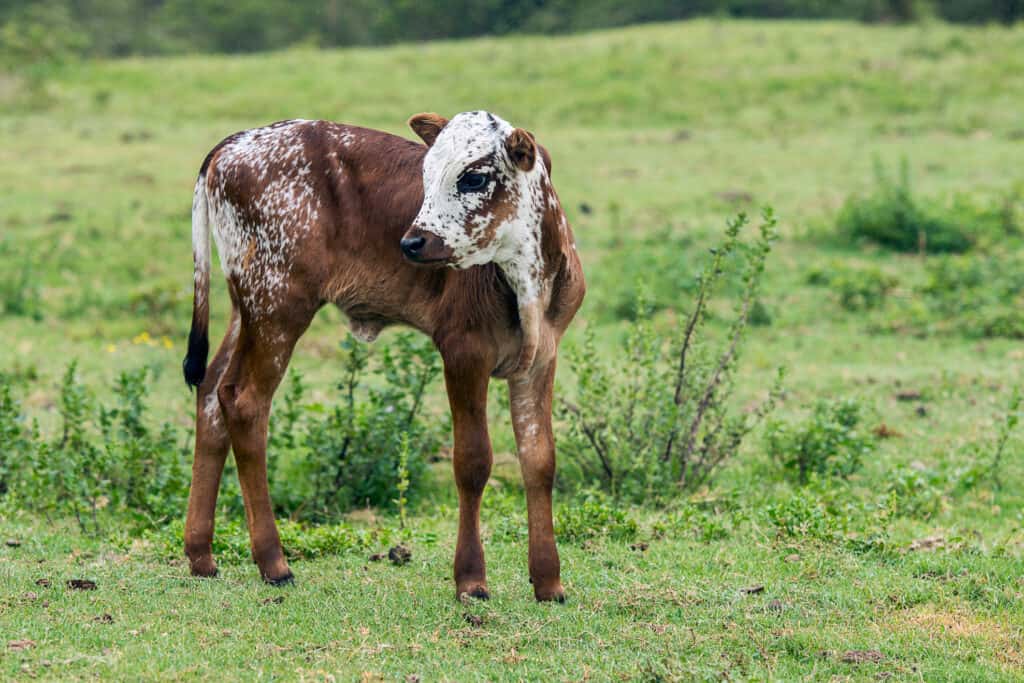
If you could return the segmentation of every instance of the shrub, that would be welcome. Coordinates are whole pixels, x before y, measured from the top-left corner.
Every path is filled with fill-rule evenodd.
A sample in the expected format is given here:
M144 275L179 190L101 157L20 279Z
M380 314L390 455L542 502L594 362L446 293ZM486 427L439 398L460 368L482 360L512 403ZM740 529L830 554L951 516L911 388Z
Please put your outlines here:
M0 374L0 496L8 492L15 472L15 468L28 457L32 447L35 427L31 432L27 426L20 405L14 397L11 384L6 376Z
M837 218L836 228L839 235L850 241L868 241L902 252L963 252L970 248L976 240L969 227L952 216L940 215L937 211L924 209L913 195L910 183L908 163L903 160L899 180L892 179L879 161L875 165L876 187L874 194L866 196L853 196L848 199Z
M27 264L18 269L10 269L7 274L0 278L0 314L8 316L20 316L30 318L37 321L42 320L42 303L40 289L33 279L32 268Z
M99 405L77 379L77 363L71 362L63 376L58 403L61 421L60 433L49 440L42 438L34 428L29 437L22 433L21 442L24 453L12 468L11 477L21 498L29 507L42 512L73 515L84 533L102 533L101 516L114 512L125 513L150 526L163 523L183 510L188 490L187 447L171 425L166 423L155 431L145 418L146 370L121 373L115 387L116 404L110 409ZM9 409L0 408L0 428L9 434Z
M767 425L765 436L768 451L786 472L802 484L807 484L812 474L827 477L847 477L861 468L864 458L873 451L874 441L871 436L858 431L862 411L859 404L852 400L819 401L806 421L797 425L774 420Z
M1024 339L1024 254L995 252L987 254L945 255L929 258L925 265L925 282L915 289L916 296L890 311L888 319L878 324L882 329L911 332L920 335L953 333L973 338L999 338Z
M561 540L568 542L576 542L598 537L607 537L613 540L624 541L634 540L638 530L637 523L622 509L612 505L600 495L591 494L577 501L562 506L555 518L555 534Z
M166 422L157 429L150 427L147 418L148 408L143 400L147 390L148 368L120 373L114 388L117 401L111 409L101 407L99 413L99 425L110 468L110 496L116 508L144 517L149 524L158 524L180 515L186 504L190 477L187 465L191 452L185 438Z
M447 419L426 419L422 413L424 392L440 373L439 357L429 340L412 333L397 334L393 343L383 348L377 369L384 384L364 386L371 359L369 348L350 336L343 342L343 378L338 387L342 394L341 404L329 408L319 404L302 405L304 387L297 377L286 392L284 413L274 419L271 447L292 453L290 468L275 467L275 478L283 480L275 489L285 494L278 503L279 513L311 521L331 520L350 510L363 505L392 508L415 498L422 486L429 455L437 451L447 430ZM406 445L403 465L403 439Z
M835 294L840 305L845 309L851 311L860 311L874 309L882 306L888 296L898 284L898 279L873 266L864 267L848 265L834 260L829 266L812 269L807 276L807 284L827 286Z
M737 449L758 420L773 408L778 382L766 402L751 414L736 415L729 407L734 371L738 360L751 306L756 298L774 234L775 218L766 210L757 243L744 250L739 234L748 221L743 214L729 223L723 243L714 251L707 269L698 277L696 299L692 311L668 340L657 335L650 325L648 308L641 302L637 306L639 313L620 352L597 354L591 330L582 345L568 355L579 382L573 399L560 401L557 413L568 422L560 441L563 457L557 480L560 487L574 491L596 487L616 498L658 504L701 486ZM725 335L716 342L704 340L707 307L731 254L740 253L744 264L742 293Z

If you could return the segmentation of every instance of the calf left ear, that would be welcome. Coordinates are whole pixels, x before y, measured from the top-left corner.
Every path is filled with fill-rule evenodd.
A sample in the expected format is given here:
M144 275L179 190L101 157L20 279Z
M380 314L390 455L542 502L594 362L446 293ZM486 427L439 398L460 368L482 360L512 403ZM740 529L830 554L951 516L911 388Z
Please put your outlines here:
M506 149L513 164L523 171L531 171L536 161L536 145L531 134L523 129L517 128L510 133L505 142Z
M421 113L413 116L408 120L408 124L412 129L428 146L432 146L437 137L448 122L447 119L435 113Z

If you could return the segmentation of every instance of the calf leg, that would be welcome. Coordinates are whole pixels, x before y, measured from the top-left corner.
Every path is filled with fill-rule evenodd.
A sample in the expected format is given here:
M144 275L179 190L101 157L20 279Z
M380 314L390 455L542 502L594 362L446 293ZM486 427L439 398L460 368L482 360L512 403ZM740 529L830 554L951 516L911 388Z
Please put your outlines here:
M489 595L486 584L486 572L483 548L480 536L480 506L483 490L489 478L492 464L492 454L487 425L486 407L489 378L488 366L483 358L461 356L445 358L445 381L452 413L454 437L453 460L454 472L459 498L459 524L454 564L454 575L457 597L465 593L471 596L486 599Z
M311 317L311 313L304 323L289 326L275 325L263 321L259 327L243 324L236 352L233 356L218 389L219 402L223 409L237 466L246 512L252 556L264 580L274 585L290 582L293 578L280 543L268 487L266 457L269 416L273 394L285 372L295 343L304 331Z
M555 542L552 514L552 490L555 471L555 457L551 418L552 392L556 363L553 359L546 367L538 369L526 377L509 380L511 409L514 430L527 500L529 539L529 572L537 600L551 600L564 601L565 595L560 579L560 561Z
M217 575L217 567L212 552L215 511L221 477L230 444L230 440L217 395L217 388L237 343L239 328L238 314L233 312L227 333L211 362L204 379L197 392L195 448L187 516L184 533L185 551L190 563L191 573L196 576L211 577Z

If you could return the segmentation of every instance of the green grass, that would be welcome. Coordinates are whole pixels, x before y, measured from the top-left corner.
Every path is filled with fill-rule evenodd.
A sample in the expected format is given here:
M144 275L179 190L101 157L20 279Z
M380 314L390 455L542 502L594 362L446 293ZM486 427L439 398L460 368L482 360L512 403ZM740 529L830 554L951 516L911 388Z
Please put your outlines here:
M807 284L807 272L833 260L872 266L912 282L926 273L920 257L822 243L813 236L830 227L847 196L871 190L876 157L892 168L906 157L918 196L942 203L957 192L990 203L1024 181L1024 29L697 21L556 38L514 38L326 52L299 50L269 55L130 60L69 65L52 73L42 101L8 78L0 79L0 290L20 294L25 272L39 299L0 316L0 371L20 377L21 398L45 427L53 424L56 392L67 361L78 357L83 381L105 398L118 371L149 364L157 375L151 400L156 417L187 427L192 405L179 377L191 297L190 200L195 173L208 148L235 130L287 117L321 117L378 127L411 137L403 122L414 112L487 108L535 132L554 158L554 179L577 236L591 289L567 344L592 324L609 353L625 325L607 312L627 284L615 259L632 243L667 230L694 268L732 211L770 202L782 220L782 238L771 258L762 298L773 322L752 330L739 375L738 400L761 398L779 363L790 368L780 418L797 419L819 398L853 397L868 405L867 424L896 430L852 480L812 494L860 510L852 531L863 537L872 525L870 511L900 468L951 470L987 456L1024 356L1019 340L877 334L862 314L845 310L826 289ZM1010 438L1000 489L986 481L965 493L943 496L936 512L888 519L885 548L866 551L835 539L779 538L764 511L794 494L755 437L699 504L725 530L703 543L684 524L658 536L665 514L636 509L644 552L609 537L562 544L567 605L536 605L526 580L526 544L508 529L525 529L507 418L496 399L491 411L499 482L509 493L515 516L485 516L492 601L466 607L453 600L454 494L445 465L438 465L437 494L413 511L413 563L402 568L365 561L371 550L293 562L298 584L280 591L261 585L253 565L228 560L219 581L192 581L182 561L169 562L160 544L114 534L97 540L3 504L0 535L21 540L21 547L0 547L0 677L81 678L359 678L374 671L387 680L496 680L851 679L1012 680L1024 674L1022 440ZM342 315L325 309L300 344L294 363L308 380L313 400L333 402ZM226 294L218 281L213 296L214 335L225 326ZM880 650L881 663L845 663L847 650ZM943 548L910 550L912 541L937 535L947 540ZM69 591L68 578L93 578L96 592ZM429 410L444 411L442 388L435 383ZM659 312L655 325L669 327L680 311ZM899 401L897 392L923 391L922 401ZM28 638L37 646L15 651L6 642ZM489 492L484 508L508 500ZM1019 253L1019 240L999 247Z

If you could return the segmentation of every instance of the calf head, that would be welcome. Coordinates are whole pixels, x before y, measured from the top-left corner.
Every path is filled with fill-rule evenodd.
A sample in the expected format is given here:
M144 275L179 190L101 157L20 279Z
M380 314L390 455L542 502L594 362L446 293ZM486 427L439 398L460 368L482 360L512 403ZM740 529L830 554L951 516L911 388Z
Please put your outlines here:
M528 233L538 232L544 204L540 179L546 172L537 165L538 149L532 135L487 112L478 111L459 114L450 121L435 114L419 114L410 118L409 125L429 146L423 165L424 199L418 215L402 240L402 249L407 258L415 262L444 264L461 268L492 262L502 263L514 259Z

